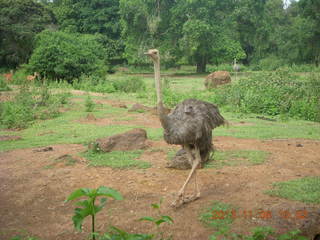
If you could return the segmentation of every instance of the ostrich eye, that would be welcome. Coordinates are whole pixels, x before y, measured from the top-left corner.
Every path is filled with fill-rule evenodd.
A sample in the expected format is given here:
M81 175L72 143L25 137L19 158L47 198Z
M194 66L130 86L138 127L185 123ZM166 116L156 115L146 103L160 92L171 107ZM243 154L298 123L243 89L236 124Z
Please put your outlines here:
M192 112L193 111L193 107L191 106L186 106L184 110L185 113L188 114Z

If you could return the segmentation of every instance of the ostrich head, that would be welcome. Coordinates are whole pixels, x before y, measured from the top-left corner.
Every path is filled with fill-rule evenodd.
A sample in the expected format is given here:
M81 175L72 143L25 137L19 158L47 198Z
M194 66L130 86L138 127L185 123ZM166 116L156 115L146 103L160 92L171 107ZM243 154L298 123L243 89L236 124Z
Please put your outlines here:
M147 55L154 61L152 62L156 62L155 63L159 62L160 58L159 51L156 49L149 49L151 50L147 50L149 51L144 54Z

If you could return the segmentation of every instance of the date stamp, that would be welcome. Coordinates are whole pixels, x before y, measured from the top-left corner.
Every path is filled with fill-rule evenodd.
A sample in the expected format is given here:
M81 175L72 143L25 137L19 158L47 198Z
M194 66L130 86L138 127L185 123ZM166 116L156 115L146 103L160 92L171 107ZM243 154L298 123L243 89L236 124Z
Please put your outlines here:
M277 211L265 210L261 209L255 210L239 210L233 209L231 210L216 210L212 211L212 215L211 219L218 220L218 219L222 220L227 218L238 219L236 218L249 219L255 219L253 218L267 220L274 218L291 219L302 220L308 218L308 211L303 209L299 210L291 211L287 209L282 209Z

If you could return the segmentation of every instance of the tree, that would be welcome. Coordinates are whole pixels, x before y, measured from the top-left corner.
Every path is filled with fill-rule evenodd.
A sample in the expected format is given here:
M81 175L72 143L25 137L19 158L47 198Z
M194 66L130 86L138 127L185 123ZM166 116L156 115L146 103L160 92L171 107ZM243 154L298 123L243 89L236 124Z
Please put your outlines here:
M120 27L119 4L119 0L89 0L91 1L83 0L60 0L58 1L54 1L52 8L57 18L59 25L59 29L67 32L87 34L99 34L99 40L105 47L107 51L106 54L109 58L118 57L122 54L123 46L120 36Z
M180 0L171 10L172 15L171 22L171 30L175 34L171 34L173 44L172 46L178 47L183 55L187 56L188 63L197 64L197 72L205 72L207 63L220 63L224 61L228 61L231 62L233 58L244 58L245 56L243 51L239 43L238 36L235 30L235 23L231 13L233 12L235 5L233 0L222 1L214 0L210 1L200 0L202 1L190 0Z
M149 64L148 59L143 56L144 51L150 48L159 48L163 54L162 62L165 63L172 61L174 57L168 50L169 49L168 45L170 44L168 41L170 17L170 10L174 3L174 1L170 0L120 0L120 9L122 32L122 38L124 39L125 49L125 56L130 64Z
M36 43L36 47L29 61L28 69L32 72L38 71L43 76L45 76L51 79L67 79L70 83L74 79L78 78L83 74L87 75L94 74L103 75L106 71L106 59L104 54L105 50L93 35L80 34L74 33L67 33L59 31L51 31L47 30L42 32L37 36Z
M41 4L31 0L0 0L0 43L1 47L0 54L0 64L9 67L16 67L22 63L26 63L32 52L33 48L33 41L36 34L40 32L53 22L54 20L50 11Z

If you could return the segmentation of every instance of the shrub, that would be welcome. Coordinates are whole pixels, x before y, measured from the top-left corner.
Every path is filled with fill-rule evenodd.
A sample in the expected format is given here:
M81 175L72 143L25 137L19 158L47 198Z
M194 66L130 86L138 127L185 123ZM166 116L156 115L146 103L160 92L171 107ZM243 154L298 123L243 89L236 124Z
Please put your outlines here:
M1 77L0 78L0 91L7 91L11 90L4 79Z
M146 90L146 85L144 81L140 78L138 77L127 77L125 78L121 78L113 81L113 85L116 91L119 91L127 93L131 92L132 93L133 93Z
M92 100L90 96L91 95L88 95L85 101L85 104L86 110L84 111L88 112L92 112L95 106L95 104Z
M316 75L300 77L300 79L289 71L281 69L275 72L252 74L248 78L243 78L231 85L226 85L214 90L212 95L209 100L219 105L230 105L232 110L247 113L255 113L273 115L284 115L288 114L289 116L307 120L320 121L320 93L315 89L319 89L319 85L320 83Z
M105 93L111 93L116 91L111 80L108 80L108 78L106 78L95 76L89 76L83 75L76 81L74 81L73 86L76 89L88 91L100 92Z
M60 96L62 95L52 95L46 85L43 86L35 90L31 90L27 85L23 85L14 100L12 101L1 103L0 108L0 122L2 127L9 128L25 128L29 126L34 120L39 119L47 119L55 117L59 114L59 109L60 105L67 102L68 95Z
M37 35L36 42L36 46L27 67L30 72L38 72L43 76L45 76L51 79L67 79L70 83L74 79L78 78L83 74L89 75L91 74L102 75L106 73L107 69L106 67L105 50L93 35L77 34L46 30Z

